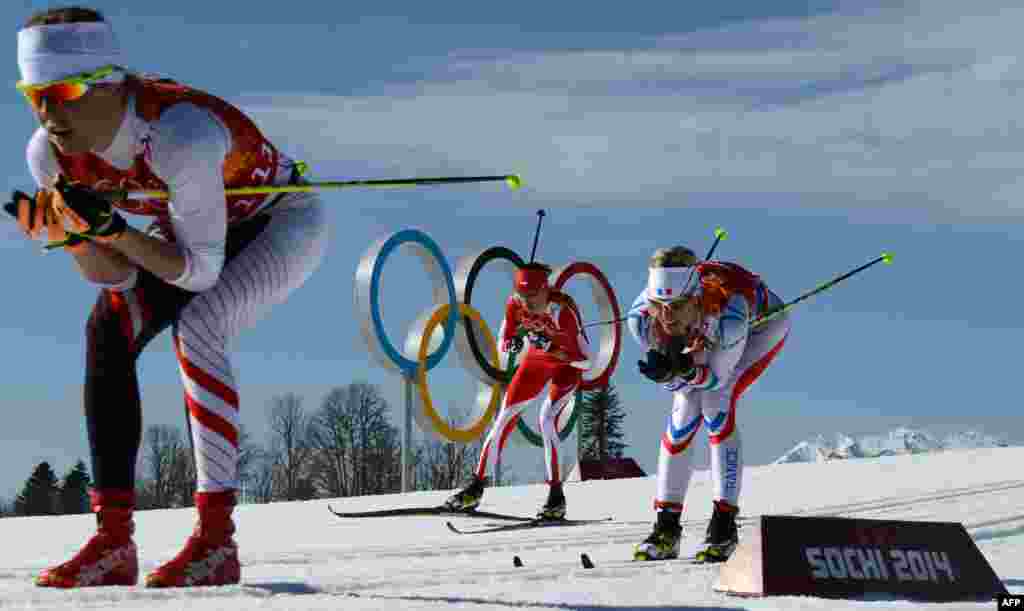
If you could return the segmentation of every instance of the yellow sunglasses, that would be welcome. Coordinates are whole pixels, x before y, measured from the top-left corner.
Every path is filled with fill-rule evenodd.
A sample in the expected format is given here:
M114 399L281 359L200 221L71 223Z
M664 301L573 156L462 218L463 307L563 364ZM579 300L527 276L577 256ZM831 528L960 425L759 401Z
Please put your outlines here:
M118 69L114 66L106 66L95 71L76 75L59 80L41 84L27 84L21 81L17 82L15 87L22 92L34 108L40 108L44 99L48 100L52 103L63 103L80 99L86 94L91 86L112 76Z

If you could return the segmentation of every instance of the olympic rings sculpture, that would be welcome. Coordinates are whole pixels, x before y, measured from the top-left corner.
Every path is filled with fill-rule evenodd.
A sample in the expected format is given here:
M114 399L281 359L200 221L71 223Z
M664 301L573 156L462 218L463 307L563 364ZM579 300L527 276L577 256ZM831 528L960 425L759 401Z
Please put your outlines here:
M368 349L378 363L412 381L416 389L414 416L420 428L442 440L466 443L481 437L499 408L503 389L511 379L515 365L503 369L494 335L480 314L471 304L473 289L483 267L497 261L510 263L510 272L525 262L513 250L503 247L492 247L461 259L454 274L439 246L429 235L417 229L404 229L376 242L366 251L357 269L353 293L356 309L362 314L360 328ZM418 317L407 334L403 354L388 337L383 324L380 299L381 271L387 258L402 246L411 251L420 259L431 283L434 305ZM439 364L453 344L457 347L463 367L480 383L476 410L467 428L450 426L434 407L427 382L427 373ZM601 271L591 263L575 262L554 270L553 288L561 290L572 277L581 276L588 280L602 319L620 318L618 303L612 287ZM617 364L622 338L620 325L606 325L592 360L593 367L584 377L579 390L584 391L606 385ZM559 416L556 426L560 439L564 440L571 432L578 417L573 400ZM520 419L516 425L525 439L536 445L542 445L541 437ZM432 339L439 326L444 335L431 353ZM460 322L466 332L457 333Z
M620 319L620 312L614 291L604 274L592 263L576 262L553 271L552 275L555 279L552 285L556 290L561 290L572 276L581 275L589 279L593 297L598 306L602 320ZM498 245L464 258L460 263L456 277L459 300L471 305L472 292L481 271L491 262L502 260L509 262L518 267L525 263L523 259L510 249ZM587 391L606 385L616 365L621 347L622 331L620 325L610 325L592 359L593 368L584 376L579 391ZM466 343L480 366L491 379L507 384L514 372L514 367L503 370L489 366L480 349L475 337L467 327ZM559 416L556 426L560 440L565 441L575 425L578 414L575 408L576 396ZM521 418L517 418L517 427L521 435L534 445L543 447L543 439Z

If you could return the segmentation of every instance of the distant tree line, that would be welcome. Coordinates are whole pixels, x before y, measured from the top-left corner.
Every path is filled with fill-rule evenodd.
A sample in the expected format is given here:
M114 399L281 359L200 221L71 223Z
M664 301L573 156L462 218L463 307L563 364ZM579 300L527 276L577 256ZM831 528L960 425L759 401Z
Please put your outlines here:
M37 465L17 496L11 501L0 502L0 517L73 514L90 513L89 494L90 478L85 464L80 460L59 480L50 464L44 461Z
M401 434L391 420L392 410L378 386L360 381L330 389L315 409L308 409L300 395L289 393L272 397L268 406L267 436L261 444L242 429L239 436L240 502L261 503L395 493L401 490ZM187 432L176 426L154 425L145 429L136 485L137 505L140 510L192 506L196 475L193 453ZM7 516L51 515L89 512L89 473L81 460L59 481L48 462L37 465L14 501L0 503L0 514ZM468 480L475 468L483 439L469 444L447 443L435 440L420 441L412 448L410 477L412 490L453 489ZM449 414L450 425L461 425L468 414L468 410ZM507 477L498 485L512 483Z

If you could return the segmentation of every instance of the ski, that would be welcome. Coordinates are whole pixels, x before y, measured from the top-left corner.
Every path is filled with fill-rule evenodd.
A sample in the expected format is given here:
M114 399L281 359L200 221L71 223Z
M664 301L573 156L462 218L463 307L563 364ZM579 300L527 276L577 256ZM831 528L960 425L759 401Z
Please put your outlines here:
M519 522L529 522L535 518L482 511L454 511L444 506L424 507L414 507L376 510L357 512L338 512L328 505L329 511L337 517L346 518L364 518L410 516L453 516L475 518L483 518Z
M635 558L631 560L623 562L614 562L614 566L651 564L652 565L663 564L669 562L673 562L687 564L707 564L698 557L693 555L672 558L660 559L661 560L651 559L641 559ZM580 553L580 559L582 568L587 569L592 569L597 567L587 553Z
M728 555L722 556L707 550L704 550L697 553L693 560L695 563L706 564L718 564L726 562L731 554L731 550Z
M672 558L656 559L639 557L635 557L629 562L636 564L654 564L670 562L677 562L693 564L706 564L702 556L698 555L679 556Z
M667 562L673 562L687 564L707 564L698 557L692 556L687 556L658 560L644 560L634 559L630 561L622 562L612 562L612 567L619 567L627 565L638 565L646 563L655 564L663 564ZM587 553L580 553L580 560L583 569L593 569L597 567ZM517 554L513 558L513 566L517 568L523 568L524 564L521 558Z
M527 521L522 521L518 523L488 527L469 529L460 529L450 522L446 522L447 527L453 532L457 534L480 534L528 529L534 528L578 526L611 522L613 518L609 517L604 519L584 520L559 519L557 520L532 518Z

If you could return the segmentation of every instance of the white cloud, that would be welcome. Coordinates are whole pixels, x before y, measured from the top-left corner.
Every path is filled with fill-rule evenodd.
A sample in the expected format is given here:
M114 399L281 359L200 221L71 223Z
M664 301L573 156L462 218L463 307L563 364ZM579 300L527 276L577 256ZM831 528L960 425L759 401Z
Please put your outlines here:
M900 207L955 214L957 218L1017 217L1024 186L1017 178L1024 156L1018 92L1024 79L1020 58L1024 47L1016 27L1024 18L1024 9L1010 5L927 2L917 6L814 18L747 22L719 29L659 38L638 49L492 53L488 58L471 52L453 53L450 63L421 83L383 87L381 95L353 98L307 95L243 96L237 100L279 141L330 171L359 177L521 172L532 197L549 205L560 202L684 206L811 206L819 208Z

